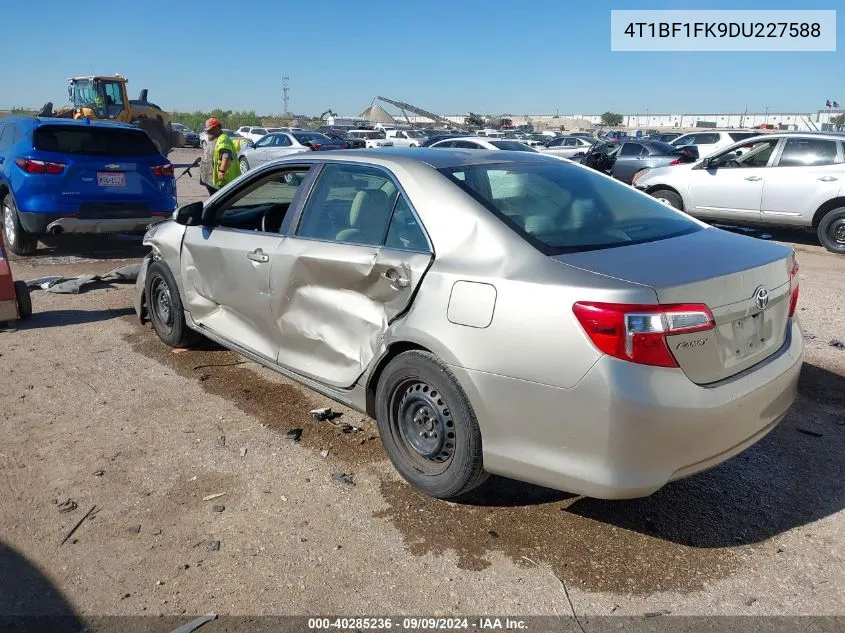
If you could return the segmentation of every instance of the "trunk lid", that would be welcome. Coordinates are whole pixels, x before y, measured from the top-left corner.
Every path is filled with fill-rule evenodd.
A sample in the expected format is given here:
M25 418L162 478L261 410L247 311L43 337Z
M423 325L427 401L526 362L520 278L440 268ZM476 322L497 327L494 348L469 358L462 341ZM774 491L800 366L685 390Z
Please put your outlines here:
M705 304L711 309L716 327L710 331L666 336L667 343L679 366L693 382L700 384L713 383L743 371L766 359L780 348L786 340L790 302L790 278L794 256L792 249L778 244L738 235L717 229L709 228L685 236L629 246L560 255L554 258L563 263L606 276L652 287L660 304Z

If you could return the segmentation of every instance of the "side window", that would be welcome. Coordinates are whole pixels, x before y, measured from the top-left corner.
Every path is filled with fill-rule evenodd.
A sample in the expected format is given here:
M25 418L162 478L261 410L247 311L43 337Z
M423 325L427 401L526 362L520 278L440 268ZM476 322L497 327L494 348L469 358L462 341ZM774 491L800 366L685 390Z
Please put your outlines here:
M277 137L270 135L263 137L254 143L254 147L258 148L267 147L271 146L274 142Z
M237 130L240 134L244 135L249 133L251 129L247 126L242 126Z
M471 149L483 149L480 145L476 143L467 141L455 141L452 146L456 148Z
M404 196L399 195L390 223L385 244L388 248L426 252L429 250L428 243L425 236Z
M274 135L273 140L273 146L280 147L284 147L291 146L292 144L289 138L284 134L277 134L279 135Z
M12 146L13 129L12 125L5 124L0 126L0 151L6 151Z
M778 139L775 138L749 144L718 155L710 161L710 168L746 168L753 167L755 168L766 167L771 156L778 143Z
M563 145L564 138L557 138L548 143L547 147L557 147Z
M449 148L454 146L454 142L452 141L441 141L439 142L434 144L433 147L440 148Z
M620 152L620 156L625 157L633 157L640 156L644 150L643 146L633 143L624 143Z
M278 232L299 186L309 172L309 167L299 167L276 172L238 191L222 203L216 215L218 226L236 229L269 232Z
M718 142L718 134L712 133L701 133L695 135L694 139L693 144L699 145L703 145L714 144Z
M568 147L578 147L579 143L577 139L573 138L567 138L565 141L565 146Z
M267 134L267 130L262 128L253 128L253 133L262 135L262 136Z
M695 135L690 135L686 136L679 137L679 138L672 142L673 145L680 146L684 146L693 144L695 140Z
M386 172L375 168L358 165L326 164L305 207L297 233L298 237L310 238L338 242L371 245L380 245L384 242L398 190Z
M788 138L777 166L822 166L836 164L837 152L837 145L835 141L821 139L799 138Z

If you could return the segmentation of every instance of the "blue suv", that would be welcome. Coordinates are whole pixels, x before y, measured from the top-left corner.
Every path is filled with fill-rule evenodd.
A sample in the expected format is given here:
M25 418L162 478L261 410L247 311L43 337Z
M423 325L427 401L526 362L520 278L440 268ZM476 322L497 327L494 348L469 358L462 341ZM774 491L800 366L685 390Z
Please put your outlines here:
M131 125L98 121L10 116L0 119L0 200L6 248L19 255L28 255L35 252L39 235L70 233L102 233L143 231L147 225L170 215L176 206L176 189L172 163L162 156L144 131Z

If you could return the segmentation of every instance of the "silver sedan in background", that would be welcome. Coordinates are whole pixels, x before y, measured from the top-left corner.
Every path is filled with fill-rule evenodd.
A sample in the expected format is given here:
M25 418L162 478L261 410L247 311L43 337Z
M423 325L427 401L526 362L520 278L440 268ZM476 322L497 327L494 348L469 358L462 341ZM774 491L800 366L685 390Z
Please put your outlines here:
M804 344L795 314L798 293L797 265L791 248L715 229L593 170L534 152L418 149L302 153L254 169L207 200L180 207L170 220L150 228L143 242L151 247L137 281L136 309L168 346L185 346L204 336L376 419L387 454L402 477L430 495L447 499L466 493L494 473L598 498L629 498L650 494L668 482L710 468L758 441L784 417L796 394Z

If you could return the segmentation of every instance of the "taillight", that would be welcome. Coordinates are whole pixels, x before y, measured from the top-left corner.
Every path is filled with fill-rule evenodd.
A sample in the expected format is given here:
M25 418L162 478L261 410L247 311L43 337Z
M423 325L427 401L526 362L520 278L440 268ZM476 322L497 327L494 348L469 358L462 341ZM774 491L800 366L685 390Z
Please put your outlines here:
M667 344L666 336L711 330L714 326L714 319L708 307L702 304L683 304L653 305L586 302L578 302L573 305L573 312L589 337L599 350L616 358L641 364L665 367L677 367L678 365Z
M321 145L317 143L313 143L312 145L311 143L311 149L314 151L319 151L321 147Z
M29 159L20 159L16 159L16 163L24 172L31 174L40 174L57 175L62 173L67 165L64 164L37 160Z
M796 311L799 295L799 266L797 260L794 259L790 279L790 300L789 317L793 317Z
M166 164L152 167L152 172L154 176L161 177L170 177L174 176L174 166L170 163Z
M678 165L682 164L682 162L680 158L678 159L676 159L670 162L669 165Z

